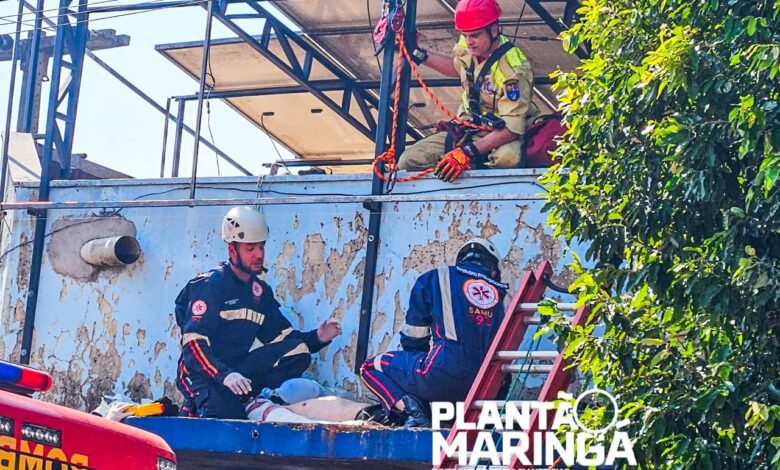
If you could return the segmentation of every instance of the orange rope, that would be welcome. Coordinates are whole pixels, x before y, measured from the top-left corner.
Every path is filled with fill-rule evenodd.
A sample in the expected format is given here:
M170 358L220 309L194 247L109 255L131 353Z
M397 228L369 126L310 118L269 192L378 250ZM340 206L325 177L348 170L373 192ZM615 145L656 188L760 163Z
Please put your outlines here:
M435 95L425 83L418 68L411 58L408 49L403 41L403 37L399 32L399 50L404 56L406 60L410 65L411 70L424 91L430 97L433 102L445 115L459 124L475 129L488 132L492 131L492 128L478 125L460 118L446 108L438 99Z
M399 58L396 70L396 82L394 92L393 114L391 140L388 150L377 156L373 163L373 171L382 181L389 181L398 171L396 160L396 138L402 69L404 61ZM409 65L412 72L424 91L435 105L448 117L459 124L475 129L490 132L491 128L478 125L460 118L446 108L425 83L416 65L411 58L408 50L403 40L403 32L399 32L395 34L398 41L400 54ZM434 171L434 168L429 168L403 178L398 178L395 182L406 182L416 180ZM381 169L382 162L386 165L387 172L392 176L387 176Z

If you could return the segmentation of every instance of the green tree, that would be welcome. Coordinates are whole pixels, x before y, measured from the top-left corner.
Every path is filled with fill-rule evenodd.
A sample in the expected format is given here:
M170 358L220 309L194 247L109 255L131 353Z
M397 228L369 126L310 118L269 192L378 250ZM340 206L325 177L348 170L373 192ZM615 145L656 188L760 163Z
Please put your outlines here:
M559 236L588 243L587 262L574 286L581 300L589 302L606 326L603 335L593 334L593 327L571 330L558 318L550 324L569 345L568 354L597 386L615 391L632 422L629 432L638 439L634 447L643 468L779 468L780 464L780 197L778 178L780 174L780 1L584 0L579 23L563 35L564 47L570 50L587 43L592 54L575 73L557 73L557 88L569 129L556 154L562 161L542 178L549 191L550 220Z

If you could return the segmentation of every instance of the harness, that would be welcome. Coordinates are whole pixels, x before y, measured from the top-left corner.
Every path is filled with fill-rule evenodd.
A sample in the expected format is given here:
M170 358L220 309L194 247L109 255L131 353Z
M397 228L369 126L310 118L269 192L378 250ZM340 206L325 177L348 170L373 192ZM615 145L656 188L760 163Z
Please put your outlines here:
M479 73L475 79L474 72L476 62L473 58L466 71L466 77L468 85L468 110L472 116L472 121L476 124L480 124L484 123L489 125L490 117L486 122L480 111L480 91L484 83L485 77L488 72L492 70L493 65L510 50L515 46L510 42L504 42L495 50L490 55L485 62Z

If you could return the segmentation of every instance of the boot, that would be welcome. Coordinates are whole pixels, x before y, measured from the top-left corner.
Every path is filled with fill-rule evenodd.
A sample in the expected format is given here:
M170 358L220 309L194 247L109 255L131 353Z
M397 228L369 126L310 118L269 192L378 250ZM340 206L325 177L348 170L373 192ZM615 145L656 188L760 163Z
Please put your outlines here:
M388 417L383 408L380 404L374 404L366 407L359 411L355 418L356 420L367 421L373 422L381 424L386 424Z
M390 427L397 427L403 425L406 419L405 415L397 409L393 408L388 416L381 404L374 404L363 409L356 415L355 419L358 420L368 421Z
M405 408L403 412L406 418L403 427L417 427L430 428L431 424L428 407L425 405L417 398L412 395L406 395L402 397Z

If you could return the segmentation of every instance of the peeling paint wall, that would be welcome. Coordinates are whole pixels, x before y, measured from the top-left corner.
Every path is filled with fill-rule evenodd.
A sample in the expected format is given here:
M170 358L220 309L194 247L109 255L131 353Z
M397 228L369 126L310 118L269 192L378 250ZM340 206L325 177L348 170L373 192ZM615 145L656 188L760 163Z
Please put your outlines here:
M78 408L95 407L103 395L123 394L134 400L175 394L174 378L180 335L173 316L173 300L187 280L226 259L226 248L220 237L220 221L228 207L183 207L175 208L127 208L110 218L100 210L50 211L47 231L60 230L48 240L43 262L31 364L53 374L55 387L44 398ZM521 272L548 258L556 268L556 282L566 285L573 277L566 267L572 259L546 225L540 200L470 202L468 193L516 193L536 196L541 191L531 170L480 172L452 186L431 178L397 186L396 192L450 191L464 193L462 202L411 202L386 204L382 220L369 354L397 347L409 293L417 276L440 265L452 263L460 245L472 236L489 237L506 256L502 265L503 279L515 288ZM337 386L361 395L361 386L354 372L359 312L368 232L368 212L358 204L271 205L263 208L272 231L266 249L267 278L293 327L310 330L331 316L343 322L343 334L316 356L308 374L329 386ZM370 175L345 175L328 177L265 177L259 186L254 178L203 178L198 198L243 198L295 194L370 194ZM31 244L12 251L3 259L0 331L0 358L18 359L30 267ZM185 180L130 180L126 181L54 182L50 199L77 201L184 198L189 187ZM73 272L62 266L82 239L122 231L135 233L143 252L140 261L129 267ZM23 210L7 216L16 219L10 234L1 243L11 247L32 239L32 220ZM16 200L34 199L34 186L17 186Z

